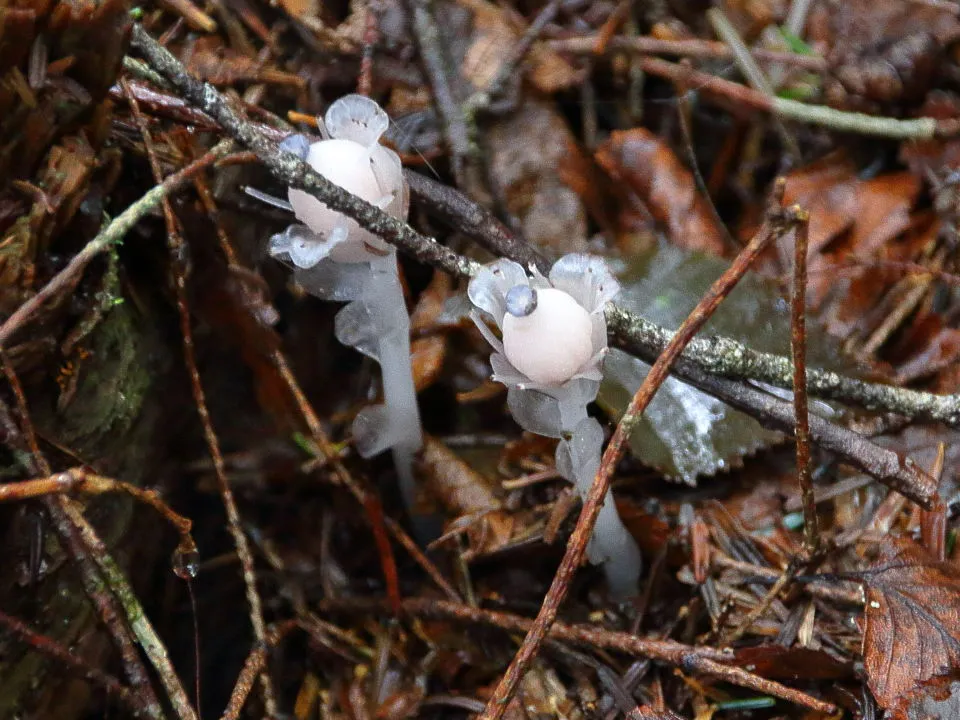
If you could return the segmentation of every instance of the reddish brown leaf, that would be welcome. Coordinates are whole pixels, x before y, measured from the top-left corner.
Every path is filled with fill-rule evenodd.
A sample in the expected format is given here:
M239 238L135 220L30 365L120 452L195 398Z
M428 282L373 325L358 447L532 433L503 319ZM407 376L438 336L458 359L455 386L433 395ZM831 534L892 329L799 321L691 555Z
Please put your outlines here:
M625 184L638 200L645 204L655 219L667 229L673 243L683 248L721 255L724 250L723 240L705 200L697 192L693 177L665 142L646 129L636 128L632 130L612 133L611 138L597 150L596 159L612 178Z
M786 647L779 645L765 645L756 647L743 648L736 650L736 663L754 673L766 678L783 680L814 679L835 680L849 677L852 673L852 667L840 661L823 651L800 647Z
M470 515L498 509L500 505L492 483L466 463L455 453L438 440L427 435L425 439L420 466L431 494L440 501L448 512L453 515Z
M439 377L447 352L447 337L443 334L428 334L436 329L446 302L452 294L452 282L448 274L436 272L428 286L421 295L415 308L411 315L411 328L415 336L424 333L429 333L423 337L418 337L413 341L411 349L411 359L416 390L420 392L431 386Z
M909 702L932 685L941 683L960 674L960 568L952 562L938 562L917 544L903 538L882 546L878 564L863 574L867 600L863 649L868 683L879 704L899 718L905 718Z
M432 336L416 339L411 345L411 362L415 388L418 393L423 391L432 386L439 378L447 352L447 340L445 335L430 335Z

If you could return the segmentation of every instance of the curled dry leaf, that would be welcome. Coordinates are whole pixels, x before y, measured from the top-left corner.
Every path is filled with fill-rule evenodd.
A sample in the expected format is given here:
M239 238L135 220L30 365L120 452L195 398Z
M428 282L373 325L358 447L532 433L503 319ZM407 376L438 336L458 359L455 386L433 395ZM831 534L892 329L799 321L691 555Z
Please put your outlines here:
M471 557L503 548L509 541L513 528L512 517L503 510L492 483L437 439L427 435L424 439L424 445L419 465L420 474L431 497L441 504L447 516L455 518L449 530L463 529L467 532L468 548L466 556Z
M234 83L253 81L301 87L305 85L305 81L297 75L280 71L242 53L222 46L218 38L211 36L198 39L193 45L188 60L189 67L201 77L215 85L230 85Z
M723 238L715 223L707 203L698 192L692 175L665 142L643 127L630 130L612 133L610 139L599 148L596 154L597 161L614 179L626 185L639 201L646 205L652 215L667 231L673 244L688 250L697 250L720 256L724 250Z
M462 72L476 87L486 87L498 73L500 66L509 56L525 30L522 17L507 7L482 0L463 0L459 4L473 12L475 31L474 40L467 51ZM543 44L535 43L529 53L525 64L527 76L534 87L543 92L550 93L571 87L581 76L566 60Z
M862 574L867 600L863 646L867 681L879 704L899 720L907 718L908 705L921 694L931 694L935 689L960 676L960 569L954 562L933 560L923 548L905 538L882 546L878 564Z
M822 310L822 317L830 332L841 337L849 337L861 327L891 284L903 276L903 272L889 267L871 265L873 261L917 261L936 227L917 223L914 211L921 187L916 175L909 172L890 173L867 179L860 179L852 162L840 154L832 155L787 175L784 196L785 204L798 204L810 213L808 302L812 308ZM792 238L781 241L780 256L787 259L792 253Z
M418 393L427 389L433 385L440 376L444 360L447 354L446 339L443 335L430 335L432 336L415 339L411 345L411 363L415 388Z

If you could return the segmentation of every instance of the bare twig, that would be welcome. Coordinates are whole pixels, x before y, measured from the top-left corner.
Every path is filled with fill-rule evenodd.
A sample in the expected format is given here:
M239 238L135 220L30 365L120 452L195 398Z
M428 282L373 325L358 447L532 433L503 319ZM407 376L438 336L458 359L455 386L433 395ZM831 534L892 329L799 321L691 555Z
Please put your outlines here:
M791 311L792 324L791 345L794 364L793 395L796 424L795 436L796 448L797 477L803 503L804 529L804 551L807 560L813 558L818 551L820 544L818 520L811 468L811 448L806 373L806 295L809 216L798 208L797 212L799 220L795 233L794 272Z
M238 676L229 700L222 716L222 720L236 720L240 714L256 679L263 676L268 654L267 646L258 643L249 654Z
M800 578L806 590L811 595L856 606L862 606L863 602L862 593L856 589L848 589L835 582L828 583L823 581L804 581ZM772 568L753 564L732 558L721 553L713 552L710 559L711 565L715 568L732 570L740 573L747 577L756 576L774 582L781 576L781 572Z
M121 618L122 614L115 596L105 589L90 549L83 541L74 525L67 518L65 510L69 500L64 497L49 496L44 499L44 504L66 552L77 564L84 591L111 635L120 653L125 673L132 686L135 700L148 717L157 719L164 718L162 708L150 682L149 675L136 647L130 630ZM51 468L39 447L23 389L18 377L4 352L0 350L3 372L13 391L21 421L21 432L31 456L35 472L51 475Z
M473 118L475 114L489 108L492 102L504 92L507 82L516 77L518 69L545 28L556 16L561 4L560 0L550 0L540 11L535 19L528 27L507 58L501 62L496 74L486 87L474 92L465 104L464 111L468 117Z
M764 73L757 64L737 30L728 19L722 9L718 7L708 9L706 15L718 37L730 47L733 53L734 60L741 72L753 88L771 99L775 98L774 89ZM800 149L795 137L786 127L780 118L774 115L774 125L786 150L794 161L799 160L801 156Z
M444 134L452 156L453 172L459 186L464 186L466 168L473 149L468 126L458 96L458 88L454 86L452 78L456 77L446 50L444 37L435 18L432 0L405 0L404 4L408 17L412 35L416 39L420 60L430 84L435 108L443 126Z
M86 663L67 648L55 640L34 631L21 621L0 611L0 625L8 633L39 652L50 657L74 671L79 675L118 700L130 712L135 716L144 710L134 693L120 683L117 679Z
M161 184L154 187L114 219L35 295L28 300L0 325L0 347L6 347L13 334L39 309L42 304L67 288L76 280L90 261L99 254L120 241L141 219L155 208L168 195L190 180L193 175L207 167L228 153L233 144L229 139L219 143L201 158L169 177Z
M367 493L341 462L312 406L304 395L284 356L277 350L273 355L273 361L294 399L313 440L333 469L337 480L345 486L362 506L367 507ZM453 601L460 601L460 596L429 559L396 521L388 516L382 515L386 528L441 590Z
M681 81L703 93L708 97L712 96L745 109L773 113L785 119L822 126L834 131L884 137L892 139L932 139L938 137L953 137L960 129L960 125L951 120L937 120L933 118L902 119L874 116L861 113L841 111L824 106L808 104L785 98L768 96L755 90L710 74L657 58L643 56L636 58L641 68L647 73L675 81Z
M169 198L164 197L161 201L166 221L171 272L180 324L185 364L190 380L192 393L213 465L230 532L241 566L254 636L258 642L265 642L266 630L261 601L257 588L254 562L246 536L241 526L239 511L230 486L219 442L211 420L205 394L197 367L190 312L187 302L186 275L184 259L185 246ZM135 120L142 135L155 181L162 184L161 168L153 150L152 138L136 98L124 86ZM265 673L260 677L266 714L270 719L277 715L275 695L269 675Z
M106 585L119 601L130 627L154 668L178 717L184 720L196 720L197 716L183 687L170 661L167 650L148 618L138 598L103 542L83 515L78 504L69 498L55 498L62 502L62 509L69 523L74 527L85 547L89 548L90 554Z
M22 481L0 484L0 502L17 501L54 494L79 493L90 495L97 495L109 493L123 493L151 507L173 526L180 536L180 546L184 553L196 547L191 535L192 521L176 512L166 504L154 490L139 488L126 482L88 472L81 466L45 477Z
M574 575L584 559L587 545L608 490L615 468L625 450L629 438L656 392L667 377L671 366L679 357L684 348L701 328L745 273L770 240L782 227L778 220L776 226L768 222L757 234L712 286L686 319L653 365L628 406L602 456L599 469L586 499L562 560L535 621L510 665L488 702L480 720L499 720L546 636L567 593Z
M622 52L640 55L666 55L680 57L732 60L733 53L727 45L721 42L696 39L670 40L647 37L627 37L620 36L611 38L600 46L604 54ZM825 59L819 56L769 50L758 48L750 50L751 55L759 61L785 64L813 71L826 71L828 67ZM597 55L599 35L588 35L578 37L547 40L546 44L551 50L579 55Z
M694 647L667 640L650 640L631 633L610 631L595 626L554 623L549 632L549 638L595 649L601 648L652 659L686 670L716 677L732 684L774 696L796 704L823 712L834 712L832 705L772 681L761 678L740 668L723 664L733 658L730 652L707 647ZM408 598L402 604L404 612L412 616L443 617L465 623L490 625L512 633L530 632L535 621L512 614L481 609L467 605L432 599ZM350 612L390 610L385 604L353 600L342 603L323 603L323 609Z

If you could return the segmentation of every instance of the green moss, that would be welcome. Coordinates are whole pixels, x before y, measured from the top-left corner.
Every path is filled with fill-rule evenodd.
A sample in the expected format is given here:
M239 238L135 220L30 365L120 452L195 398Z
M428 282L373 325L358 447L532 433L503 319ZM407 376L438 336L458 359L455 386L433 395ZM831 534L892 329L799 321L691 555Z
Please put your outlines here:
M87 339L86 348L91 354L78 368L79 378L75 395L62 411L60 431L65 442L89 450L108 434L121 438L125 435L140 412L151 381L148 355L142 341L132 309L127 304L113 305Z

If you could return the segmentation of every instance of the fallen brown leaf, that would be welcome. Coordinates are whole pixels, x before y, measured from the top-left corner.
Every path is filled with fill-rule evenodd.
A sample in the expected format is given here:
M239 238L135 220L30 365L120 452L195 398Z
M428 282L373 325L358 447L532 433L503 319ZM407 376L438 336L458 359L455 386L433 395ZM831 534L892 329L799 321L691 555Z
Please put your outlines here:
M723 255L724 241L705 200L697 191L692 175L663 140L644 128L613 132L610 139L597 150L596 159L611 177L627 186L637 199L647 206L651 215L667 230L673 243L684 249L698 250L717 255Z
M868 684L879 704L899 719L905 719L909 703L923 691L929 691L960 674L960 569L955 563L935 560L920 546L906 539L898 539L881 547L879 562L862 575L867 600L863 649Z
M736 651L736 661L739 666L746 667L752 672L765 678L782 680L815 679L835 680L850 677L852 673L851 665L838 660L824 651L801 647L785 647L781 645L771 644L754 647L741 648Z
M440 503L446 515L454 518L447 528L447 534L459 531L467 533L467 548L464 556L468 558L502 549L508 544L515 525L510 514L502 509L495 483L477 471L436 438L425 436L424 446L418 468L430 497Z

